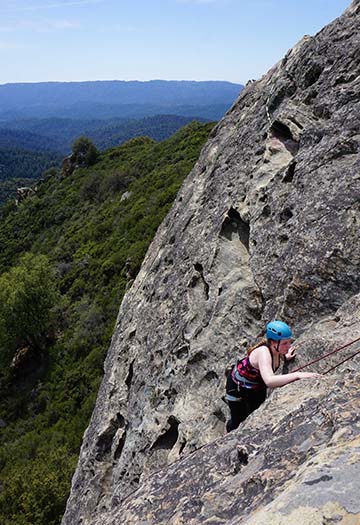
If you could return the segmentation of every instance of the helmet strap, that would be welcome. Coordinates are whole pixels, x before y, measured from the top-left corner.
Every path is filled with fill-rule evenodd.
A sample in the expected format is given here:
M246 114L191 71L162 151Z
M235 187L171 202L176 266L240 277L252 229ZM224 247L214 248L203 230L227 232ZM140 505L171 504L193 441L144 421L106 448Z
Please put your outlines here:
M276 351L279 352L280 340L278 340L277 343L276 347Z

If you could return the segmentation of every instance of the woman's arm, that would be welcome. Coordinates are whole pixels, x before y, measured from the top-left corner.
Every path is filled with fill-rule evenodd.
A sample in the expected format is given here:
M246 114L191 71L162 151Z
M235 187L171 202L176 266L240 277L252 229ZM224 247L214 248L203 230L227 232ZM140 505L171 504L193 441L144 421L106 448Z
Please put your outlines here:
M283 375L274 375L272 368L272 364L270 351L266 348L259 348L258 356L258 363L261 376L266 385L270 388L274 388L281 387L285 385L300 379L307 378L313 378L320 377L320 374L314 373L310 373L296 372Z

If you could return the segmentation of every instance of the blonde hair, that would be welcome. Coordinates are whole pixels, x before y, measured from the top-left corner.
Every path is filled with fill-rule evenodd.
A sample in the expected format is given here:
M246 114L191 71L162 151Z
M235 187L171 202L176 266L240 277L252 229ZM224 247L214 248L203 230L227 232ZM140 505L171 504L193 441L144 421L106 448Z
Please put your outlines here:
M259 342L252 346L247 350L247 356L249 356L252 351L261 346L265 346L269 348L270 348L270 341L265 338L264 338L259 341ZM228 366L224 369L225 377L228 377L232 370L235 365L233 364L232 364Z
M265 338L259 342L252 346L247 350L247 354L248 356L250 355L252 351L261 346L265 346L269 347L270 346L270 342Z

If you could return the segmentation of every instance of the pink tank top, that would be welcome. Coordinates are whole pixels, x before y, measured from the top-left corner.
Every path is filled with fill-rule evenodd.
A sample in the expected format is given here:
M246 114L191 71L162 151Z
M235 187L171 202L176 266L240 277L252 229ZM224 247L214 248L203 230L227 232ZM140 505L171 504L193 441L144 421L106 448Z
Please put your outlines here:
M238 361L234 367L232 371L232 380L240 386L249 389L258 390L266 388L266 385L261 376L260 370L252 366L250 362L249 356L246 357ZM275 374L278 367L274 369L273 357L271 354L272 360L272 367Z
M249 356L248 356L237 362L237 363L233 369L232 374L233 379L236 383L240 383L240 386L250 389L257 390L266 388L266 385L261 377L260 370L252 366L249 359Z

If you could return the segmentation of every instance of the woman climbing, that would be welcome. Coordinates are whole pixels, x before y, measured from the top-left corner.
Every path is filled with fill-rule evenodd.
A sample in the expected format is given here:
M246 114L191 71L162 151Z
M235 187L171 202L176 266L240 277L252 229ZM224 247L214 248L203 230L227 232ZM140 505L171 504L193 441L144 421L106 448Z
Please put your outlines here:
M266 327L266 339L249 349L248 355L233 366L227 377L226 390L226 399L230 409L231 418L227 423L226 428L227 432L236 429L242 421L265 401L267 387L272 388L281 387L299 379L321 377L316 373L296 372L283 375L274 375L279 367L281 357L286 361L294 359L296 351L291 346L292 333L290 327L282 321L272 321Z

